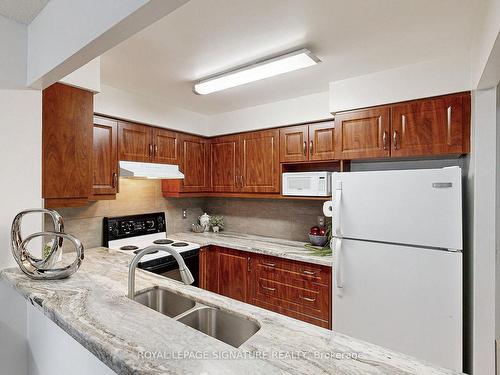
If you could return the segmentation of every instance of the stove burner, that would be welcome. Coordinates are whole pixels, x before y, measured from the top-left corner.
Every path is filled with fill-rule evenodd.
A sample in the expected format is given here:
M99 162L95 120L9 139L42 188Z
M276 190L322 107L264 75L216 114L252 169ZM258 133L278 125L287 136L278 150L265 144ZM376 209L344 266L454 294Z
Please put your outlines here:
M171 246L176 247L182 247L187 246L190 244L183 242L174 242L176 243L172 243Z
M166 239L160 239L153 241L154 244L158 244L165 245L171 244L175 241L167 239Z
M133 245L128 245L120 247L120 250L125 250L127 251L134 250L138 249L138 247Z
M160 252L157 250L149 253L147 254L154 254ZM134 253L135 254L139 253L141 250L140 248L139 250L135 250Z

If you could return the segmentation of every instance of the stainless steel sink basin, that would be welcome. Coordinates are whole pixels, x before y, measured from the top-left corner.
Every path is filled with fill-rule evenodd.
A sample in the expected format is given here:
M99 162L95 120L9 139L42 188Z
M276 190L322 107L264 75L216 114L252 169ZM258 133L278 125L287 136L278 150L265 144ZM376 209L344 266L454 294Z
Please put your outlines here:
M260 329L260 325L256 321L249 320L232 313L224 311L204 305L160 287L156 286L151 288L145 289L136 293L134 299L135 301L169 317L173 318L186 325L201 332L237 348L250 338Z
M202 307L186 314L177 320L197 330L235 347L238 347L246 341L257 332L260 328L259 324L255 322L238 316L234 314L213 308L207 307Z
M195 307L195 302L187 298L171 292L168 290L156 286L139 292L135 295L134 300L152 309L170 317L175 317Z

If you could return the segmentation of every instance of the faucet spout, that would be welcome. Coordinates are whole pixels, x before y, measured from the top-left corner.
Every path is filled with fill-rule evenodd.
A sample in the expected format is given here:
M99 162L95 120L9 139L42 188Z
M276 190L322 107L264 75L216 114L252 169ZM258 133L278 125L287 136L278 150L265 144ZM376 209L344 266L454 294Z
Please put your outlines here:
M128 279L128 298L133 299L135 295L135 272L138 264L142 257L148 254L158 251L164 251L172 255L177 262L179 266L179 270L182 280L186 284L191 284L194 282L194 278L192 274L186 265L181 255L175 250L171 248L164 246L149 246L138 252L134 257L131 262L129 266Z

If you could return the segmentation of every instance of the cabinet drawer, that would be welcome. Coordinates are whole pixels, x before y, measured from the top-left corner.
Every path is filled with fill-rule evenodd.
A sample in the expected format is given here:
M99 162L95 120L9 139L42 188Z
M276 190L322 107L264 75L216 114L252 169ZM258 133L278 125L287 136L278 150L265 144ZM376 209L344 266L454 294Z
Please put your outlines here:
M257 306L290 317L322 327L324 328L331 329L331 325L328 320L318 318L295 311L290 310L274 305L270 303L254 299L250 302L255 306Z
M273 257L259 256L256 262L254 271L259 273L270 279L277 280L284 280L288 283L299 286L304 286L308 283L311 285L329 285L331 282L331 268L324 266L307 263L292 261Z
M322 317L322 310L327 306L322 306L322 295L328 291L323 289L326 287L311 290L263 278L258 278L256 297L262 296L266 300L270 297L305 307L309 309L314 310Z

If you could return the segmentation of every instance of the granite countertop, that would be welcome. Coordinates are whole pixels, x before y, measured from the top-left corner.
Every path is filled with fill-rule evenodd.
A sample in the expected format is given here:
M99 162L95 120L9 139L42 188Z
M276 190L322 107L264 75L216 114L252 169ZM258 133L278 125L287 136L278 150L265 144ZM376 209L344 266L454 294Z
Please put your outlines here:
M136 279L137 290L157 285L207 305L230 311L247 319L255 320L262 326L258 332L237 349L195 330L127 298L127 275L130 256L104 248L86 250L85 258L79 271L68 279L53 281L37 281L29 279L17 267L0 270L0 279L15 289L48 317L113 370L121 375L136 374L308 374L452 374L455 372L430 365L405 355L395 352L284 316L141 270L137 270Z
M202 246L214 245L239 250L269 255L294 260L328 266L332 266L333 262L332 256L321 256L315 255L304 247L305 242L293 241L268 237L228 232L223 232L219 233L207 232L201 233L187 232L177 233L167 236L172 239L196 243Z

